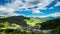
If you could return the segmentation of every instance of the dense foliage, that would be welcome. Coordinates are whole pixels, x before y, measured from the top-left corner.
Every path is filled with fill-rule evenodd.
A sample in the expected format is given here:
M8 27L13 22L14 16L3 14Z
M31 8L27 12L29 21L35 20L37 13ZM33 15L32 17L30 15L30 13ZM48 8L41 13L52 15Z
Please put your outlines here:
M44 22L40 25L42 26L41 29L54 29L59 26L60 26L60 18L58 19L50 20L46 22Z

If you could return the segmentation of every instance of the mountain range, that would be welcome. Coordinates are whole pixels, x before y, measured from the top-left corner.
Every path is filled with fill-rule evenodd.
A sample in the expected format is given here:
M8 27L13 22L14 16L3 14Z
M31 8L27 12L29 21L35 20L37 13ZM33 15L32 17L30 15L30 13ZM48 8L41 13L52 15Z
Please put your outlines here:
M51 20L56 19L58 18L52 17L41 18L35 17L31 17L19 16L10 16L4 17L6 16L0 16L0 23L8 22L9 23L15 23L22 26L35 26L35 24L40 23L41 23Z

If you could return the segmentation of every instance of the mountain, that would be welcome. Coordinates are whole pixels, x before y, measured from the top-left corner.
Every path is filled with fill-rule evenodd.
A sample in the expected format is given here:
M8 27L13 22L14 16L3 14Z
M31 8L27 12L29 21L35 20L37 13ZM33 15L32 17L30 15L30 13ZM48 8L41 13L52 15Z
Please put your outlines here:
M2 18L7 18L11 16L0 16L0 20Z
M22 26L34 26L38 23L40 23L40 24L47 21L54 19L56 18L52 17L48 17L42 18L35 17L31 17L19 16L0 16L0 23L8 22L9 23L15 23Z
M56 19L55 19L44 22L41 24L39 25L41 25L41 29L54 29L59 26L60 28L60 18Z
M13 17L1 18L0 19L0 23L8 22L9 23L15 23L23 26L27 26L26 21L25 23L24 19L29 19L29 18L22 16L11 16Z

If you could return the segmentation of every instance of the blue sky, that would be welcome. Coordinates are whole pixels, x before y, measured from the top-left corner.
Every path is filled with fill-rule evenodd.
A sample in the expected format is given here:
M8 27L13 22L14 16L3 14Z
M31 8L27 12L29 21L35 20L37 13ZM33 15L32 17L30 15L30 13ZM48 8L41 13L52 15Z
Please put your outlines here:
M50 16L55 17L60 16L60 0L0 0L0 16L15 16L20 15L32 17L46 17Z

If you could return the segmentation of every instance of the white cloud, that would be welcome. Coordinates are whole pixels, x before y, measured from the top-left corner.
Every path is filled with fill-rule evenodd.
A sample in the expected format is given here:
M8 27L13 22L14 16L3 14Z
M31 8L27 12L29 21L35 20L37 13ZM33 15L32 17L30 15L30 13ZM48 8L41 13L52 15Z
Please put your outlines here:
M33 9L32 13L35 14L43 14L40 10L36 9Z
M49 16L56 17L60 16L60 13L58 12L56 12L52 14L47 15Z
M39 18L51 17L60 17L60 12L56 12L54 13L43 16L39 16Z
M25 8L26 9L34 6L36 6L36 5L40 7L35 9L32 9L32 12L36 14L42 13L41 11L38 10L46 10L47 8L45 8L46 6L49 5L53 0L26 0L26 3L22 2L22 0L16 0L14 2L12 2L5 5L5 6L0 6L0 13L3 11L3 13L6 13L7 12L8 14L6 14L11 16L11 15L16 15L14 12L14 11L17 11L17 10ZM2 14L3 16L4 14ZM31 3L33 3L31 4ZM32 4L34 4L32 5ZM35 10L37 10L35 11ZM37 3L36 2L37 2ZM35 4L34 3L35 3Z
M54 9L54 7L50 7L49 9Z
M58 2L57 3L55 6L60 6L60 1Z

